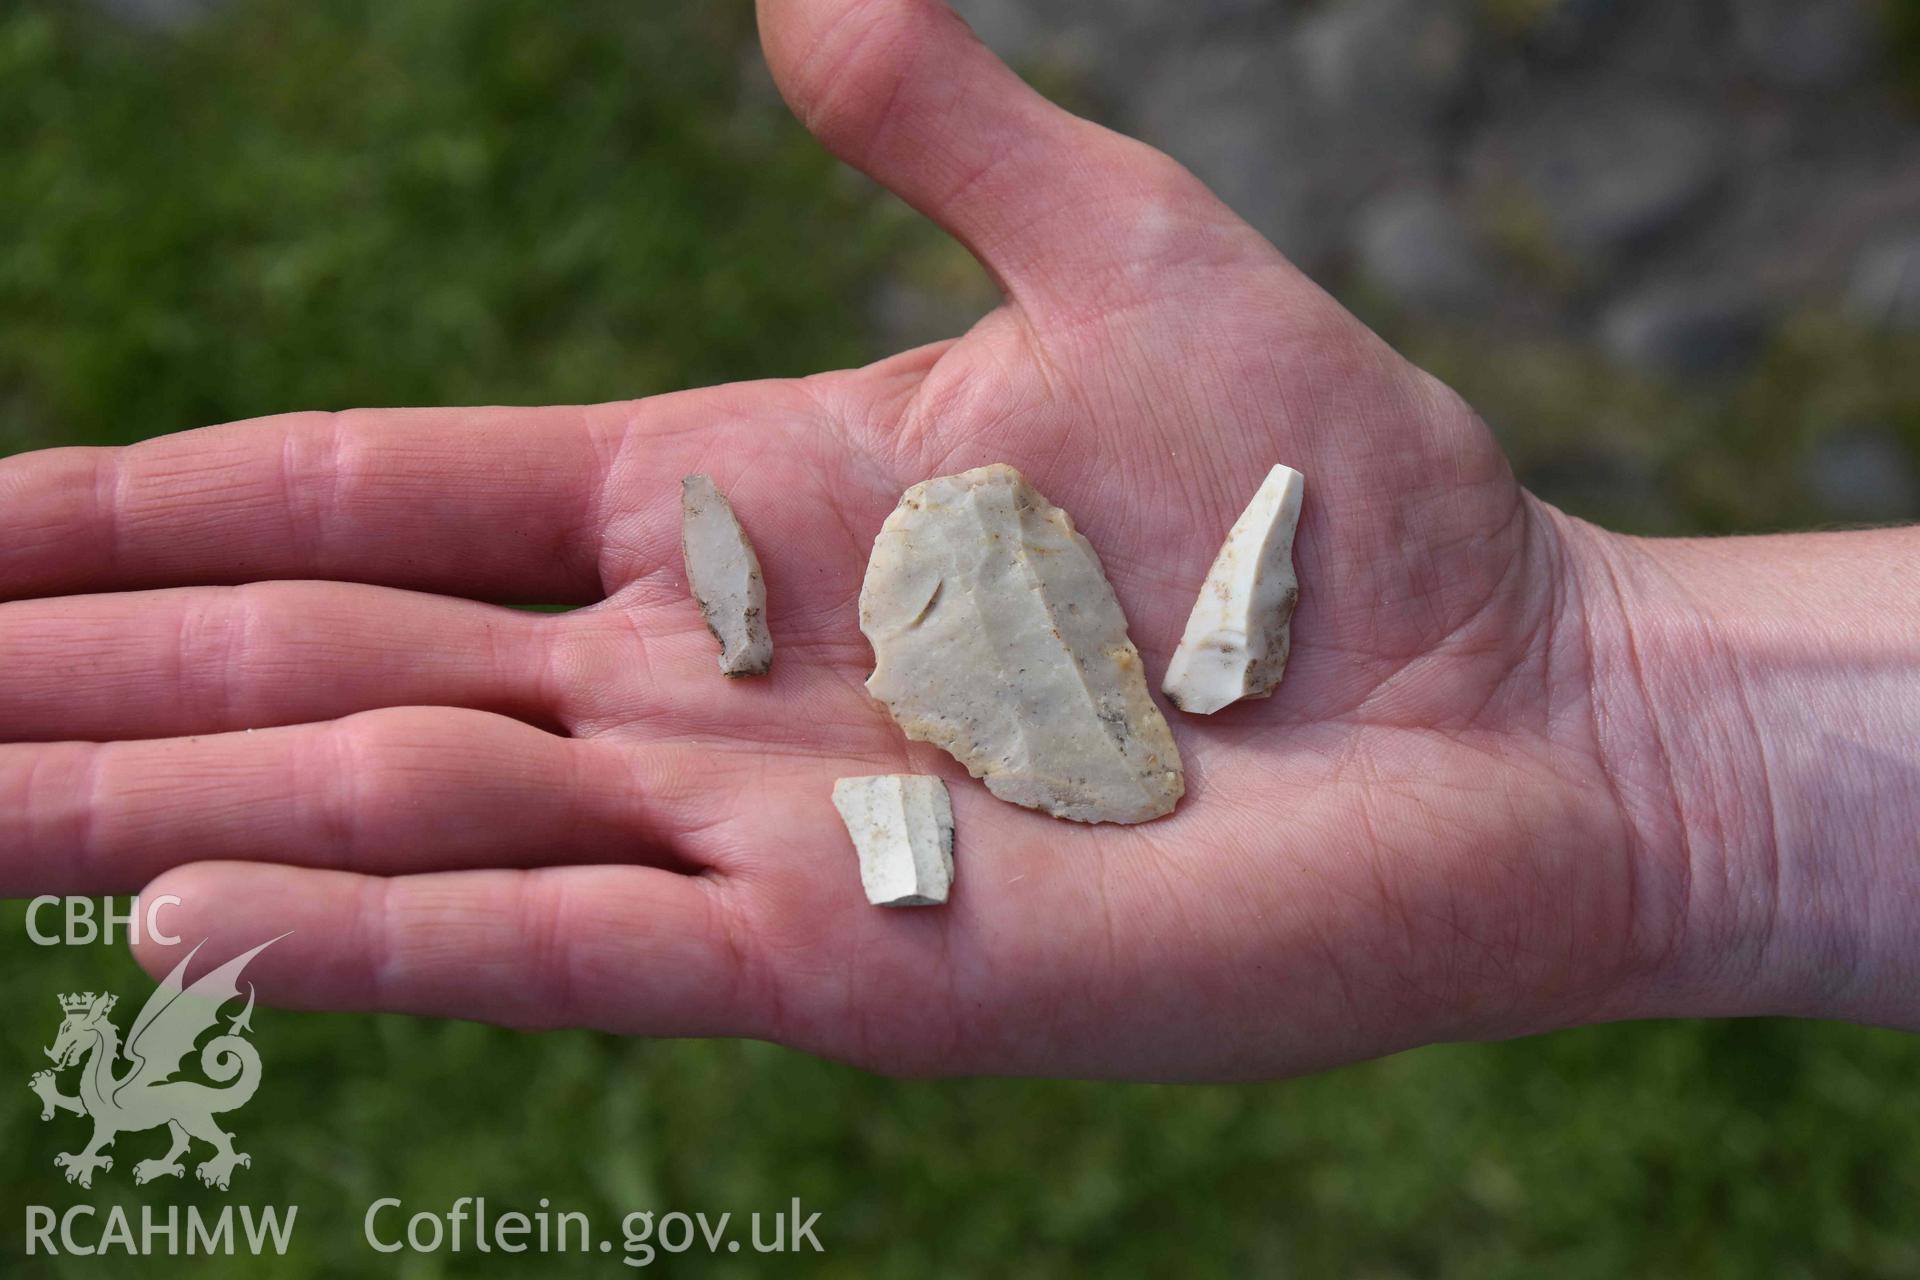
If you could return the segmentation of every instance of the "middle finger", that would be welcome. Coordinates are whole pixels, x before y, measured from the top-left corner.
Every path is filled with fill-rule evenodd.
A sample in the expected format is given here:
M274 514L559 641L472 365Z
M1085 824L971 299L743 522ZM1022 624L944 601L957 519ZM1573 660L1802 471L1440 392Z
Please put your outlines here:
M539 724L552 724L556 697L547 680L553 629L547 616L402 590L329 582L272 582L245 586L173 589L0 603L0 741L108 740L192 735L320 721L386 706L439 705L490 711Z

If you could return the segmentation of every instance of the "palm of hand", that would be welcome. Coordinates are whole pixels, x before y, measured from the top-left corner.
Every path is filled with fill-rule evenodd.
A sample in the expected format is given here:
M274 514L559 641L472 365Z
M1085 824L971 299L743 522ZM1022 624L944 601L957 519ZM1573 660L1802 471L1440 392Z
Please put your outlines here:
M776 684L763 692L712 688L710 645L669 570L639 623L686 684L683 732L737 762L738 790L703 795L701 859L743 880L742 933L760 950L770 1034L833 1054L910 1070L1001 1068L1176 1074L1328 1062L1442 1034L1514 1026L1514 957L1613 928L1612 866L1552 866L1553 851L1606 815L1566 805L1536 689L1551 621L1539 536L1483 426L1330 306L1326 331L1301 333L1276 304L1302 287L1270 249L1249 239L1235 286L1130 299L1056 334L1010 303L957 342L795 390L768 387L765 421L787 420L786 449L740 471L737 500L774 558L769 581L812 598L786 604ZM1277 697L1205 719L1169 713L1188 768L1189 795L1172 818L1132 828L1071 826L994 801L936 748L908 744L862 688L872 657L856 627L856 599L873 535L907 484L988 461L1012 461L1079 522L1101 555L1154 677L1162 671L1217 542L1272 462L1291 461L1312 477L1299 551L1305 592L1289 674ZM944 913L877 913L860 900L850 853L826 800L833 777L890 770L942 773L952 781L959 829L956 897ZM1547 956L1555 980L1585 982L1613 958ZM647 707L635 705L634 734L658 731ZM671 498L662 477L648 501Z
M149 737L277 724L243 752L162 744L85 771L146 796L87 820L92 888L121 888L181 861L151 889L183 897L189 936L218 932L237 948L292 927L295 935L256 963L264 991L287 1003L379 1007L660 1034L756 1034L886 1068L1218 1076L1303 1069L1448 1035L1512 1033L1604 999L1626 929L1631 876L1603 853L1624 844L1588 738L1590 680L1565 632L1561 540L1518 489L1486 430L1450 395L1393 355L1164 158L1021 99L942 19L914 13L849 31L800 9L768 23L774 66L816 131L969 240L1001 278L1010 300L962 338L856 371L575 410L291 420L163 441L152 474L275 488L283 526L239 569L179 535L80 578L15 573L34 592L303 576L382 584L168 591L162 605L211 652L222 704L82 707L27 738ZM1156 681L1219 539L1272 463L1307 473L1293 660L1277 696L1206 718L1173 716L1190 792L1173 817L1137 827L1080 828L1006 805L956 781L956 893L945 911L869 909L828 795L834 778L870 771L962 772L934 748L908 744L861 687L871 663L855 604L872 536L907 484L990 461L1010 461L1077 520L1100 554ZM897 92L901 40L942 61L1030 136L1059 134L1089 158L1081 188L1009 208L992 181L901 169L885 127L917 139ZM777 660L770 680L723 682L679 569L677 481L710 471L754 537L768 577ZM563 595L607 598L573 614L526 616L391 589L525 598L558 582ZM90 636L123 622L79 598L44 605ZM286 668L312 662L311 620L354 638L299 680ZM953 169L1002 127L989 118L952 131ZM852 88L827 96L809 87L821 63Z

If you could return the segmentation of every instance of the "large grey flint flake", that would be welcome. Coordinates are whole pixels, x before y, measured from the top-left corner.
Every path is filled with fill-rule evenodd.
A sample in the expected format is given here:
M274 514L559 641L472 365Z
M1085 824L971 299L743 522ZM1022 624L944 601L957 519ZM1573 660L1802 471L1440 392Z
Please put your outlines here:
M910 738L933 743L950 753L1001 799L1075 821L1136 823L1167 814L1185 791L1182 765L1169 728L1149 694L1140 656L1128 637L1125 619L1093 549L1067 515L1035 490L1009 465L993 465L927 481L907 490L875 541L860 600L860 625L875 651L875 668L866 685Z

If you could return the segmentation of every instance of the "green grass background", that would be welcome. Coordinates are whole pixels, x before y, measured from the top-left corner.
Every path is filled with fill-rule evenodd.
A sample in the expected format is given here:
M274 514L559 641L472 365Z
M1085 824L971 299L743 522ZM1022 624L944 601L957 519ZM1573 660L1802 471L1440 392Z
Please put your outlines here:
M133 1137L91 1195L66 1186L50 1159L80 1140L77 1120L43 1124L25 1083L59 1022L58 992L100 988L134 1002L147 987L120 947L34 948L16 903L1 909L0 1128L0 1276L621 1275L609 1257L374 1256L360 1241L360 1214L384 1194L427 1209L480 1193L498 1209L581 1208L606 1227L629 1209L769 1212L797 1197L824 1214L808 1271L834 1275L1905 1276L1920 1274L1920 1040L1867 1029L1768 1021L1591 1028L1518 1043L1438 1047L1300 1082L1225 1088L883 1080L759 1044L637 1042L581 1033L526 1036L459 1023L263 1012L255 1019L267 1084L235 1123L255 1162L227 1198L183 1186L132 1188ZM951 246L827 160L786 116L744 53L751 23L741 4L530 0L246 4L176 37L130 30L71 0L7 0L0 8L0 451L117 441L278 410L363 404L588 401L876 358L865 303L882 272L983 296ZM1827 517L1800 486L1798 462L1826 431L1871 421L1920 446L1914 353L1815 312L1789 327L1751 379L1703 394L1622 382L1577 349L1501 342L1371 317L1488 412L1532 481L1574 510L1646 531L1735 530L1817 523ZM23 1259L22 1205L220 1203L301 1205L294 1252L271 1263ZM655 1263L666 1273L762 1274L774 1261L694 1255Z

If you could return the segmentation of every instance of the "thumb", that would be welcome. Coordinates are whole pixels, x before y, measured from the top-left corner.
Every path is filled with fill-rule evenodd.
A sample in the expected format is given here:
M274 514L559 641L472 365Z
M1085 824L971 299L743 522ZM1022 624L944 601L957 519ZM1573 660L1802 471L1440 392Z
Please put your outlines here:
M1216 256L1224 245L1259 239L1180 166L1156 150L1063 111L1028 86L990 52L941 0L757 0L761 39L773 76L796 115L828 148L931 218L967 246L1015 302L1042 311L1116 301L1113 290L1158 261Z

